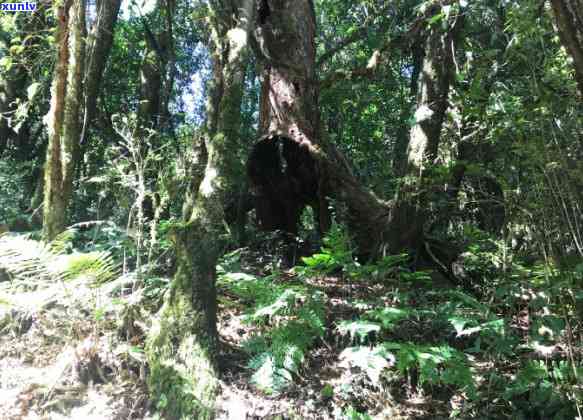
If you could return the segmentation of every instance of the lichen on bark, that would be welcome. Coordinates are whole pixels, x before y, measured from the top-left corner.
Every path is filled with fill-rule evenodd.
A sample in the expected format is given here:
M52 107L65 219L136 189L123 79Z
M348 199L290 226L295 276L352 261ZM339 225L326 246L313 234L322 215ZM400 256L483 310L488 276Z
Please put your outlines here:
M51 93L51 108L45 120L48 127L49 140L45 170L45 183L43 213L43 237L47 240L51 240L65 229L67 218L67 209L72 192L74 172L79 150L80 122L80 106L85 55L85 0L68 0L55 7L59 23L56 39L57 45L57 60Z
M194 221L176 229L174 233L176 244L178 269L163 305L150 333L146 348L150 369L149 384L151 393L155 396L158 402L158 408L167 419L192 418L209 419L214 417L214 402L218 388L218 370L215 356L217 350L216 327L216 292L214 286L214 262L212 257L215 253L211 241L202 242L197 239L207 236L206 228L202 223Z

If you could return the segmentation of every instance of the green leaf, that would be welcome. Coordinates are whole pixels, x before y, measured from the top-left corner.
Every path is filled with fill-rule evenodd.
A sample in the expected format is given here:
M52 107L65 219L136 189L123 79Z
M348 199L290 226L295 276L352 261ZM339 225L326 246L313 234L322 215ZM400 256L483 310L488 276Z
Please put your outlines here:
M428 21L429 25L433 25L441 21L445 16L443 12L441 12L431 17Z
M377 323L363 321L359 320L355 321L343 321L338 325L338 329L341 335L349 335L353 341L356 338L362 340L366 339L371 333L377 333L381 330L381 326Z
M448 318L448 320L452 325L456 331L458 338L462 333L466 324L470 321L466 319L459 317L453 316Z
M28 86L27 91L27 96L29 101L30 101L34 98L38 91L40 87L40 83L36 82L35 82Z
M346 348L339 356L343 366L348 368L353 367L359 367L375 385L379 383L381 374L383 370L393 365L395 361L394 355L390 353L382 346L378 346L371 348L363 346Z
M24 51L24 46L20 45L14 45L10 47L10 53L13 55L18 55Z
M327 384L322 388L321 393L322 398L324 398L328 399L333 397L334 395L334 388L329 384Z
M411 311L407 309L393 308L389 307L387 308L377 309L367 312L366 316L374 320L379 321L382 323L383 328L387 329L392 327L394 323L402 319L406 318L410 315Z
M8 71L12 68L13 62L10 56L5 56L0 59L0 66L4 67L5 70Z

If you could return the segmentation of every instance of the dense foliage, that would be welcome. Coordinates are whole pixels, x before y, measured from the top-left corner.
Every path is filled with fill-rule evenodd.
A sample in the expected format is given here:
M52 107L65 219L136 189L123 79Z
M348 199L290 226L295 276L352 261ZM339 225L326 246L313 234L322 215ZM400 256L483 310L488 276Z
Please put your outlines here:
M280 60L265 53L261 29L252 29L248 47L232 36L244 26L245 14L226 1L160 0L123 2L104 69L95 110L77 150L67 158L75 161L70 202L66 203L66 229L48 242L42 232L51 164L49 121L54 112L59 64L58 5L45 4L31 14L0 12L0 344L0 357L12 360L29 341L46 345L37 354L50 354L49 340L34 340L35 324L66 316L69 305L75 318L51 327L67 329L50 344L91 343L91 353L77 353L74 382L115 384L137 393L150 385L151 395L127 416L142 419L148 412L175 419L214 409L201 403L182 364L194 348L221 376L218 417L228 418L230 400L254 398L255 412L247 406L245 413L263 418L478 418L555 419L583 418L583 95L577 88L577 62L558 27L554 1L315 0L315 62L320 146L338 150L354 178L388 206L398 203L404 193L414 198L422 230L418 246L398 252L364 253L354 228L371 222L336 195L327 198L332 224L322 233L322 209L311 204L302 210L297 232L265 232L264 208L252 201L261 195L249 187L247 159L264 130L269 88L265 60ZM419 111L427 76L429 33L452 33L450 79L437 152L417 176L411 169L410 141L423 116ZM58 378L40 394L24 389L7 404L0 397L0 411L17 403L47 416L59 404L46 401L58 397ZM83 2L88 33L98 23L98 2ZM175 322L169 342L156 348L160 327ZM253 19L262 20L266 1L253 2ZM389 215L368 226L372 237ZM213 298L213 305L201 304L197 296ZM91 66L92 49L87 47L85 65ZM62 412L71 415L72 406L63 402ZM204 324L207 331L185 331ZM234 118L228 106L241 110ZM273 405L269 413L256 408Z

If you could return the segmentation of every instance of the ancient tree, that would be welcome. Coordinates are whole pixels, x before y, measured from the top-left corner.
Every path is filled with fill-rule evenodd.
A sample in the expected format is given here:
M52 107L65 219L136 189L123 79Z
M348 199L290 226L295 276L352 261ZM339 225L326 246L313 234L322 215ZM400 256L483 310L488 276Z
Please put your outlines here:
M153 328L148 341L147 350L151 370L150 383L152 394L156 396L165 395L169 401L164 410L165 418L191 418L204 419L213 417L215 396L218 388L217 371L217 351L215 269L217 259L224 248L224 204L235 180L233 174L238 164L236 153L240 127L240 110L243 91L249 27L253 8L252 1L214 0L209 2L209 25L211 30L213 73L207 105L207 123L204 147L207 153L207 163L203 178L185 207L183 224L174 231L174 238L177 256L177 270L159 316L159 320Z
M279 229L296 234L301 212L306 205L311 205L319 216L321 228L327 228L327 208L319 174L320 167L309 149L320 143L320 134L318 108L318 88L315 71L315 37L316 23L311 1L277 2L261 1L258 5L255 35L255 49L261 60L265 63L262 75L262 88L260 102L260 130L264 136L253 149L248 164L248 172L258 218L262 227L269 230Z
M249 157L248 171L251 188L260 224L267 229L282 229L295 233L300 212L307 204L319 208L321 227L326 228L327 218L325 212L327 196L346 206L349 216L348 222L362 254L396 253L404 248L417 249L422 241L424 213L418 198L424 187L422 180L425 168L431 165L436 156L452 73L452 46L457 20L455 13L437 23L433 16L441 16L441 4L437 3L428 8L420 18L422 29L417 40L423 52L417 89L416 122L410 133L406 168L409 181L391 201L385 201L377 197L356 179L344 157L328 141L320 123L318 108L318 95L320 86L331 82L326 79L320 84L315 73L315 14L311 0L293 1L261 0L258 4L253 45L258 57L264 65L261 99L261 128L265 134L256 144ZM387 49L375 52L367 68L341 74L368 75L386 58Z
M55 5L55 15L57 19L57 30L55 38L57 54L52 87L50 111L46 117L49 139L46 156L43 213L43 237L47 240L51 240L65 228L67 219L67 209L72 193L75 164L78 158L81 124L82 82L85 58L85 10L86 4L85 0L66 0Z
M575 77L580 94L583 98L583 1L579 0L552 0L551 4L555 16L558 32L562 43L573 60L575 71Z

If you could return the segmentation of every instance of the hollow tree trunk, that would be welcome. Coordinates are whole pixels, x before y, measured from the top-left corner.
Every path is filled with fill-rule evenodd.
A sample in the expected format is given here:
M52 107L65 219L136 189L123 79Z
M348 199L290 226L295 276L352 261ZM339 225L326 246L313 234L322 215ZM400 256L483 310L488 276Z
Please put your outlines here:
M224 235L223 209L227 193L235 181L233 172L237 165L236 147L239 140L240 112L244 83L248 33L252 12L252 1L214 0L209 2L209 11L212 41L213 75L207 109L207 130L205 144L208 155L204 177L195 194L195 201L185 206L184 226L175 230L174 237L177 254L177 270L157 322L148 338L147 351L151 372L149 383L153 396L166 395L168 402L163 413L166 418L189 418L204 419L213 417L215 397L218 389L217 352L215 269L217 259L224 247L221 239Z
M260 101L260 132L266 135L254 149L248 162L250 184L260 225L267 230L281 229L296 235L301 212L306 205L312 205L318 217L321 230L325 230L329 223L320 174L321 168L310 152L310 148L320 144L320 121L318 105L318 88L315 71L315 38L316 24L312 1L308 0L295 1L280 1L262 0L257 3L255 38L256 52L265 64L262 74L262 87Z
M573 59L575 71L575 77L578 87L580 95L583 99L583 0L551 0L552 7L556 20L559 36L564 46Z
M51 93L51 105L46 120L48 127L49 141L45 169L45 182L43 212L43 237L47 240L51 240L65 229L67 218L67 208L71 197L76 161L78 157L80 129L80 110L82 87L82 79L85 56L85 0L67 0L56 5L57 29L56 39L57 49L57 58Z
M435 155L445 108L450 79L451 51L452 30L441 31L439 26L429 27L426 32L425 53L422 65L424 76L419 78L418 95L418 121L411 133L411 144L408 150L408 173L416 181L389 203L380 199L356 180L345 159L326 139L320 128L318 108L318 86L314 72L314 52L315 16L311 0L260 0L258 4L254 47L265 68L261 97L261 128L269 134L261 138L252 151L248 161L248 172L251 188L255 196L257 215L264 227L285 229L295 233L298 214L305 205L315 202L324 203L323 196L329 196L342 203L349 209L349 225L361 253L373 256L383 252L395 253L405 248L416 248L422 237L423 215L411 199L419 188L422 169ZM435 7L434 13L440 13L439 7Z

